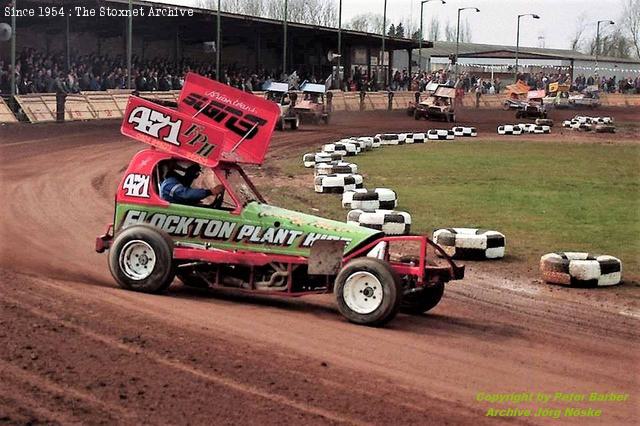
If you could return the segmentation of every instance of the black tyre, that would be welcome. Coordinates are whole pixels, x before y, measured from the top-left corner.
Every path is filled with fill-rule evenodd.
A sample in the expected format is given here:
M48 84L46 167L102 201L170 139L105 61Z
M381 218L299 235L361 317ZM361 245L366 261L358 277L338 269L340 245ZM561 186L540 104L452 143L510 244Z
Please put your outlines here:
M516 115L516 119L518 119L522 117L522 115L520 111L517 111L515 117Z
M375 326L383 325L395 317L399 309L402 298L402 287L400 279L388 263L372 258L363 257L352 260L344 266L337 276L334 288L334 293L336 297L339 311L351 322L364 325Z
M297 130L299 126L300 122L300 118L297 116L296 115L295 119L290 121L290 126L291 130Z
M284 131L285 129L285 121L284 117L281 117L276 124L276 129L279 130Z
M169 287L175 276L175 270L173 262L173 243L169 236L160 230L147 225L135 225L121 231L116 237L110 250L109 257L109 267L112 275L121 288L148 293L161 293Z
M329 122L330 118L328 114L322 117L322 119L324 123L325 124L329 124Z
M414 113L414 119L416 120L420 120L421 116L422 115L418 113L417 110Z
M418 315L428 311L436 306L440 301L443 295L445 286L444 283L439 283L431 287L427 287L421 290L403 296L400 311L407 314Z

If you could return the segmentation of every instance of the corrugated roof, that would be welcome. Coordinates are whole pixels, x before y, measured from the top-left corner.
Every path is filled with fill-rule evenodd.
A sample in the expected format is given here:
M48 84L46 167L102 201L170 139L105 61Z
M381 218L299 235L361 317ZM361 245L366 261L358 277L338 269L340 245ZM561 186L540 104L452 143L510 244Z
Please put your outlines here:
M595 56L582 53L566 49L537 48L520 46L519 49L519 58L523 59L529 56L537 58L560 59L570 59L588 61L595 61ZM485 44L469 43L459 43L459 57L473 57L481 55L490 57L491 53L500 52L505 52L515 54L515 46ZM456 52L456 42L436 41L433 48L423 49L423 55L435 57L445 57ZM603 56L599 56L598 60L604 62L635 63L640 65L640 59L619 58Z

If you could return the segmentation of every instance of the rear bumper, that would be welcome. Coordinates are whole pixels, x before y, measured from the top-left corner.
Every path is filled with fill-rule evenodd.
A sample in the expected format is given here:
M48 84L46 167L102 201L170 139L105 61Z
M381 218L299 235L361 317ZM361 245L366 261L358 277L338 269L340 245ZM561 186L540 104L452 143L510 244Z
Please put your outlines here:
M98 253L102 253L110 248L113 238L113 224L109 224L106 229L104 234L100 235L101 236L96 237L95 244L95 251Z

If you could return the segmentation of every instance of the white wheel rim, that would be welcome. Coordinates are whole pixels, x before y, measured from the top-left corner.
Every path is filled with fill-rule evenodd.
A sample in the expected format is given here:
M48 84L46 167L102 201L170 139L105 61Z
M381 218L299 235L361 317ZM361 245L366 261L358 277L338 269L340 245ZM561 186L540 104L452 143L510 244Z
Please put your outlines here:
M369 314L375 311L382 304L383 298L383 294L382 285L377 277L370 273L363 271L352 273L347 279L343 287L343 299L347 306L353 311L359 314Z
M156 256L154 251L150 245L146 242L141 240L133 240L126 243L121 252L119 262L121 270L132 280L142 280L150 276L154 269L156 262Z

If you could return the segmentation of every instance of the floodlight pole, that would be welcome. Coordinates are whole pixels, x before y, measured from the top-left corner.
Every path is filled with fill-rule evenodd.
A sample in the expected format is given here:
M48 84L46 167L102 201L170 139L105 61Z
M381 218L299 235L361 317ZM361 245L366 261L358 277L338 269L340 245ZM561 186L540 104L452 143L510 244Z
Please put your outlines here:
M456 39L455 70L455 74L456 80L457 80L459 76L458 68L459 40L460 18L461 11L473 9L477 12L481 12L478 8L474 7L466 7L464 8L459 8L457 14L457 24Z
M222 82L220 73L221 45L221 2L222 1L218 0L217 4L216 21L217 19L216 28L216 80Z
M521 17L527 16L531 16L535 19L540 19L539 15L535 14L522 14L517 16L517 35L516 42L515 59L514 82L517 83L518 69L519 44L520 22Z
M382 35L381 57L380 60L381 67L381 71L384 75L384 86L386 90L387 85L387 81L388 73L384 69L384 61L385 47L386 25L387 2L387 0L384 0L383 22Z
M288 4L288 0L285 0L284 10L283 31L283 58L282 65L283 63L282 75L286 74L287 58L287 34Z
M419 53L418 72L422 71L421 70L422 60L422 41L424 37L423 36L423 12L424 4L433 0L422 0L420 6L420 20L419 43ZM442 5L447 3L443 0L440 0Z
M338 48L337 55L338 53L337 72L338 88L342 91L342 85L340 69L341 65L341 53L342 55L341 48L342 28L341 24L342 12L342 0L339 0L339 4L338 27Z
M597 84L598 88L600 87L599 68L598 62L600 50L600 23L604 23L612 25L616 24L613 21L609 20L598 20L597 23L596 44L595 59L595 73L597 80Z
M128 72L127 79L127 89L131 89L132 71L132 31L133 7L132 0L129 0L129 10L128 25L127 48L127 68Z
M12 105L15 105L16 85L16 22L16 14L12 13L11 24L12 27L11 44L11 99ZM17 8L17 0L13 1L14 13Z

